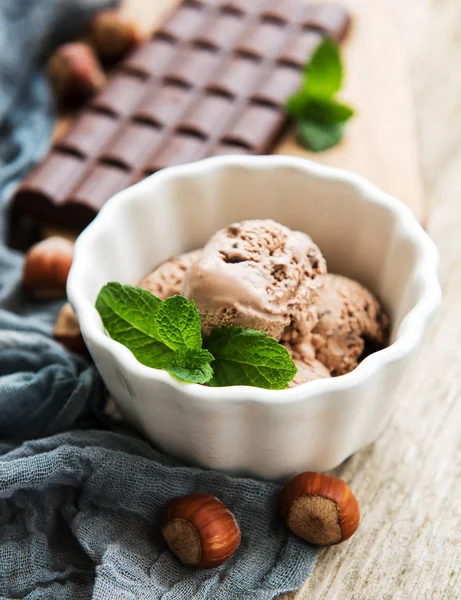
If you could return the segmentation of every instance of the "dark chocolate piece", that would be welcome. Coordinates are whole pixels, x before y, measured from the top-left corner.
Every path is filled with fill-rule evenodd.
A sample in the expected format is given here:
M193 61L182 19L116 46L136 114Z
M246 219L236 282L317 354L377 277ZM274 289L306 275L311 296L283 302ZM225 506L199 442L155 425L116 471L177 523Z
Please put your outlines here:
M279 58L279 62L299 68L302 68L313 54L323 38L322 34L320 32L312 30L305 30L299 35L291 39L280 55Z
M140 123L127 123L120 131L118 136L106 149L101 155L101 162L108 163L129 171L136 169L138 165L143 163L145 158L152 153L153 149L159 146L162 140L162 134L159 128L150 127Z
M189 90L177 85L165 83L157 87L150 88L148 95L144 99L134 114L135 119L149 122L160 127L169 125L175 122L177 118L181 115L188 104L190 100L191 94Z
M285 115L282 110L270 107L255 105L250 105L245 110L238 120L228 131L224 132L222 139L225 142L229 142L241 145L251 150L256 147L260 148L262 153L266 153L271 146L285 120Z
M16 191L10 206L10 231L18 236L14 245L24 245L25 237L20 238L18 231L24 227L24 235L30 235L32 243L43 225L55 225L80 229L87 225L111 196L159 169L215 155L232 154L263 154L271 151L288 123L284 108L286 100L300 85L303 67L325 35L342 41L350 24L345 9L333 4L306 5L304 0L183 0L152 37L132 52L113 72L105 89L88 103L64 138L55 142L52 152L33 170Z
M128 73L117 73L110 79L106 88L88 104L91 108L105 112L114 116L125 116L129 115L140 99L145 92L145 86L142 80Z
M228 155L243 154L251 154L251 150L240 145L230 143L222 142L214 148L210 156Z
M176 133L171 138L167 139L164 145L145 166L145 171L147 174L155 172L168 166L172 166L194 161L204 157L206 148L204 141L194 136L180 133Z
M277 55L284 42L288 41L289 29L283 25L270 22L260 21L236 47L237 52L243 55L253 56L260 59L267 57L271 58Z
M231 47L242 33L242 28L241 17L235 14L229 13L221 13L213 20L209 24L194 40L195 43L218 49L222 48L227 49Z
M208 94L203 95L205 96L199 98L197 103L183 118L178 121L178 129L183 132L189 132L205 139L212 136L214 132L220 130L227 121L229 116L232 112L233 104L230 99L224 97Z
M142 45L137 49L122 63L121 67L126 71L141 76L149 77L150 76L162 76L166 71L176 54L176 46L170 41L162 39L153 39L152 41Z
M249 14L256 13L260 8L264 1L265 0L224 0L221 4L223 8L242 14Z
M267 20L271 20L275 22L284 23L289 23L297 20L302 10L304 5L297 0L271 0L266 3L261 12L262 17Z
M40 218L43 211L47 212L57 206L64 204L72 190L82 176L85 170L85 162L75 156L53 151L30 174L21 185L22 193L18 194L15 201L16 208L27 208L27 213L36 218Z
M348 13L340 4L307 4L304 9L304 13L301 19L301 25L306 28L310 28L317 29L337 42L342 41L347 34L350 24L350 19Z
M212 50L204 48L194 48L185 53L180 55L178 63L169 70L166 75L166 79L169 81L192 87L193 86L199 87L207 82L211 73L217 68L220 58L220 56Z
M130 174L125 172L114 166L108 165L97 164L89 173L87 177L76 188L69 198L69 205L86 206L96 214L108 198L127 187L130 183Z
M75 154L83 158L95 156L111 136L116 132L118 124L116 120L106 115L88 111L83 111L76 121L70 132L55 144L55 148L70 153Z
M252 99L264 103L272 104L275 106L282 106L288 97L294 93L299 87L299 73L291 67L280 65L276 67L262 83L258 90L252 95Z
M182 4L159 30L160 34L173 39L185 41L189 40L203 24L203 16L200 7L186 1L183 5Z
M250 92L256 86L258 79L261 75L261 70L258 62L245 57L240 57L234 56L230 60L211 81L208 86L208 89L216 91L228 96L244 96Z

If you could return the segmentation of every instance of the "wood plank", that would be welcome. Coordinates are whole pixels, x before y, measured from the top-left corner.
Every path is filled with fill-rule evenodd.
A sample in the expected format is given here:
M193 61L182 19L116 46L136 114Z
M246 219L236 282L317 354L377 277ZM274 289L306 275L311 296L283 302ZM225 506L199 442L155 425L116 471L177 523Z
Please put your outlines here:
M459 432L461 417L461 355L459 348L461 329L459 310L461 299L461 238L458 227L461 222L460 184L461 162L461 113L459 109L461 82L457 68L461 47L459 32L461 5L459 0L406 0L387 0L398 5L398 24L405 33L412 85L417 103L415 108L422 168L428 196L428 230L439 248L441 256L440 277L444 295L443 303L416 364L407 377L407 385L401 389L397 408L388 426L376 444L358 453L335 472L351 484L359 500L362 511L362 523L355 537L342 546L322 551L317 565L296 600L459 600L461 587L461 502L461 438Z
M365 176L386 191L406 203L415 213L420 220L424 220L424 194L418 158L414 112L407 60L400 38L395 14L388 0L342 0L353 16L353 27L343 50L346 68L345 88L340 96L357 110L357 116L348 124L345 137L342 143L329 151L318 154L312 154L301 148L291 135L282 143L278 152L307 157L324 164L351 169Z

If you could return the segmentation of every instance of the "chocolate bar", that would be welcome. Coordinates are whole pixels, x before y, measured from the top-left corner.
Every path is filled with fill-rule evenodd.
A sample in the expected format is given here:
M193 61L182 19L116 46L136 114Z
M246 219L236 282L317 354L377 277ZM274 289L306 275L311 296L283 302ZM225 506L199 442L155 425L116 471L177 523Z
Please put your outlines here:
M304 65L325 35L339 42L345 37L349 24L348 15L342 7L332 4L307 4L301 0L184 0L149 40L140 46L114 70L105 89L82 109L72 128L65 137L57 141L48 155L29 175L16 191L10 206L10 241L17 246L24 245L24 236L35 237L39 226L48 225L81 230L91 221L108 198L140 179L165 167L222 154L265 154L271 151L287 126L287 117L283 107L287 97L299 88ZM20 236L21 229L30 233Z

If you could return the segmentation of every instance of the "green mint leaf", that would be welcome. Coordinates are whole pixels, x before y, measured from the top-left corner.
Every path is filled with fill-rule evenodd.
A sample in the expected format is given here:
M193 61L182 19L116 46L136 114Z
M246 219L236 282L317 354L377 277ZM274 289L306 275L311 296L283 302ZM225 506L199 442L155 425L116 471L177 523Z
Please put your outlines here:
M344 123L335 123L327 124L317 121L304 120L298 124L298 138L301 144L314 152L321 152L337 145L343 137Z
M167 370L179 379L188 382L202 384L209 382L213 375L213 370L210 364L214 359L212 355L207 350L197 349L182 349L177 351L173 354L171 362L168 366Z
M173 350L186 349L199 350L202 346L202 340L200 320L200 316L194 302L186 299L185 297L176 295L167 299L159 305L155 316L157 329L160 340L167 346Z
M96 301L96 307L102 318L104 325L111 336L119 330L129 325L135 328L149 336L160 341L158 337L155 318L154 317L159 307L162 303L160 299L144 289L121 284L116 282L110 282L103 287L100 292Z
M311 99L306 108L304 115L304 119L318 121L325 124L344 123L350 119L354 115L354 111L352 108L333 99L324 100L322 99Z
M326 124L339 123L343 123L350 119L354 114L354 109L333 99L322 99L312 98L307 94L303 92L299 92L288 99L286 107L290 115L299 121L306 120L318 121Z
M296 374L297 370L287 350L275 339L262 332L235 327L226 327L213 330L207 341L207 346L215 359L213 365L214 375L210 382L211 386L217 387L237 385L246 385L270 389L284 389Z
M305 74L304 89L312 97L327 99L331 97L341 89L343 78L343 67L340 52L338 47L334 42L326 37L318 46L305 68Z
M288 98L285 104L285 108L288 114L294 119L299 120L303 118L307 106L311 100L311 99L307 92L302 90L295 93Z
M145 290L122 285L112 281L102 288L96 301L96 307L100 315L105 328L111 337L128 348L134 355L138 361L149 367L162 369L170 363L173 352L157 339L158 335L155 322L155 314L161 304L160 300Z

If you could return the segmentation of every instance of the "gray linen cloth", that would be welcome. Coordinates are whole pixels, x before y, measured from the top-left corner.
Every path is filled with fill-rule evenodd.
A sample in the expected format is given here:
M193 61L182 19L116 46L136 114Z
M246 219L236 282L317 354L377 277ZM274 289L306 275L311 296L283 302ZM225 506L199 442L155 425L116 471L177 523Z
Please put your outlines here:
M112 4L104 0L0 0L0 372L0 594L2 598L74 600L162 599L193 600L271 599L283 592L295 590L302 584L315 564L316 550L289 534L277 515L278 484L228 477L219 472L190 468L157 451L131 429L104 416L105 391L93 364L70 354L50 338L59 303L33 303L23 296L19 282L23 256L7 248L4 242L5 205L12 188L49 146L53 112L49 89L43 73L43 61L56 44L77 34L94 10ZM161 536L161 519L167 505L174 497L198 491L210 492L224 501L234 512L242 530L242 546L228 563L211 571L198 571L182 566L166 548Z

